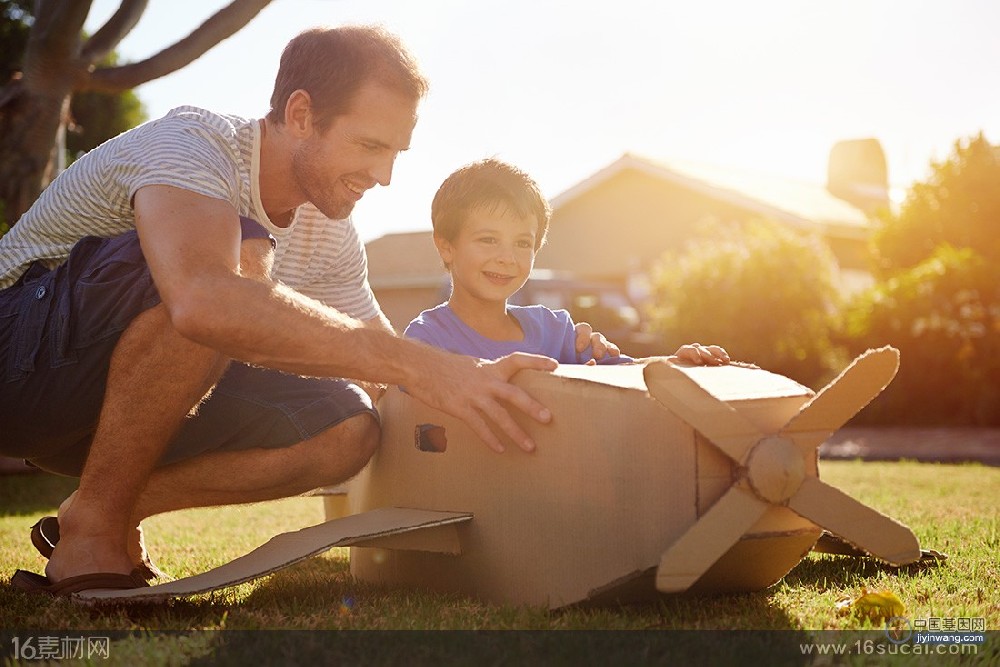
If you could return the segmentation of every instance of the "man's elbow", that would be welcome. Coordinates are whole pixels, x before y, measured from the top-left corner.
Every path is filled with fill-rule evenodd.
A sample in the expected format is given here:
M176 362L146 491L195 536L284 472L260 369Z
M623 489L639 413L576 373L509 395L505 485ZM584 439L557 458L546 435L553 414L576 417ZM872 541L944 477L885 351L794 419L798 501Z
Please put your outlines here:
M182 291L163 299L171 325L178 334L192 341L213 347L213 338L224 328L225 314L220 305L218 296L211 291L197 286L190 286Z

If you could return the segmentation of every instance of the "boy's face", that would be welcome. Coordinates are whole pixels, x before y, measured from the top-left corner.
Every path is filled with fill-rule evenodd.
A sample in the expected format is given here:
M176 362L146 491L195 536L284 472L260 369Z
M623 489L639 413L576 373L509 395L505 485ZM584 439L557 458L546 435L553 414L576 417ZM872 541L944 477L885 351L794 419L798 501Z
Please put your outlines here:
M504 302L526 282L533 265L538 222L533 216L522 217L502 206L495 208L489 206L475 209L468 214L453 242L435 235L435 241L442 259L450 268L453 286L453 298L471 298L479 301Z

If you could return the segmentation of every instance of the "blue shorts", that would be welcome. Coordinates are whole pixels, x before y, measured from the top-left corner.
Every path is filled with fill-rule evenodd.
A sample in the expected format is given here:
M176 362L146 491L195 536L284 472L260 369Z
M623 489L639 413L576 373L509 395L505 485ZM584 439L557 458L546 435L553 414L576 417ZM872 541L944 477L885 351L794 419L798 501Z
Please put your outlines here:
M88 453L103 399L111 355L121 334L136 316L161 302L141 251L135 231L110 239L86 237L75 245L67 261L51 271L35 263L15 285L0 291L0 455L24 458L38 467L62 474L78 476ZM163 465L213 451L287 447L310 438L353 416L366 413L379 418L367 393L347 380L331 378L305 378L233 362L195 416L188 417L159 462ZM267 232L253 220L241 219L244 240L268 237Z

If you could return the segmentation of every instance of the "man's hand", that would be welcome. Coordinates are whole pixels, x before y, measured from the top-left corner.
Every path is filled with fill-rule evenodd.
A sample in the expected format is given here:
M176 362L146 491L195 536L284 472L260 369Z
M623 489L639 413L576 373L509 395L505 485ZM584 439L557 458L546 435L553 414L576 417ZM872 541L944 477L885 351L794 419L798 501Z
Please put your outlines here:
M727 352L721 347L714 345L707 346L696 343L681 346L672 357L674 359L696 365L709 365L713 366L729 364L731 360Z
M604 335L599 332L594 332L590 324L585 322L580 322L575 324L576 338L576 350L578 354L583 352L589 346L591 347L593 359L586 361L587 365L592 365L596 364L596 359L600 359L606 356L616 357L620 356L621 352L617 345L607 340Z
M433 374L420 378L418 382L406 385L407 391L429 405L463 421L494 451L503 452L504 448L497 433L503 433L525 451L533 451L536 445L510 415L509 406L515 407L542 424L551 421L551 412L509 381L519 370L528 369L550 371L559 366L555 360L542 356L517 353L492 361L488 361L442 352L441 357L435 360Z

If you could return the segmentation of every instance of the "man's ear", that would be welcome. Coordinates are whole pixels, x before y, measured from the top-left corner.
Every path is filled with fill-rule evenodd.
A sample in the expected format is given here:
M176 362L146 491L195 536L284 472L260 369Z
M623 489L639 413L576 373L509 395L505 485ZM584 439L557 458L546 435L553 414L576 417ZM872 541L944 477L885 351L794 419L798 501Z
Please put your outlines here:
M309 135L313 128L313 117L311 105L311 97L307 91L298 88L290 95L286 104L284 119L286 128L294 135L301 138Z
M446 268L450 269L453 255L453 246L448 240L441 236L434 234L433 239L440 256Z

